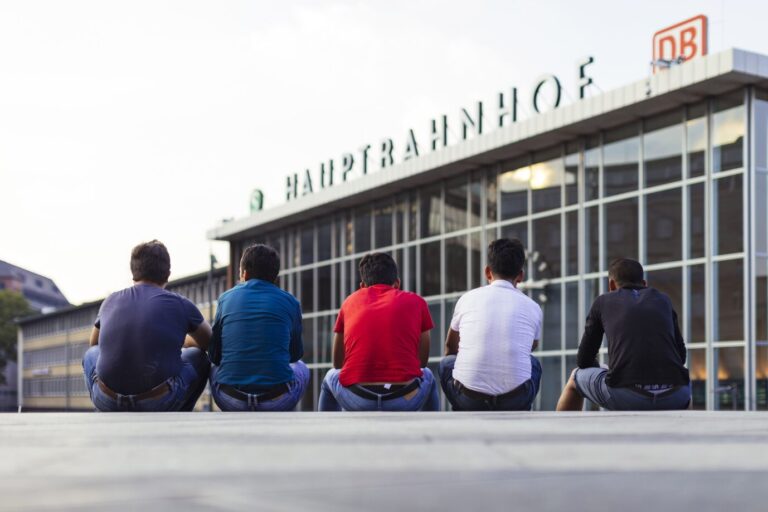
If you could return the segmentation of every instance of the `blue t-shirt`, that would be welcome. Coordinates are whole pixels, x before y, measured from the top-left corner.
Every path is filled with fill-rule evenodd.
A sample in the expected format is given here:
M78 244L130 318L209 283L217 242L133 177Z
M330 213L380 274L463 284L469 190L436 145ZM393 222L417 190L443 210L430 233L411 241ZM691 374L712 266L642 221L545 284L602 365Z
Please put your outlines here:
M258 391L295 379L289 363L298 361L303 355L301 304L292 295L269 282L257 279L251 279L223 293L219 298L213 327L214 331L209 350L212 362L219 366L217 377L218 382L239 388L245 391Z
M97 363L96 374L109 388L121 394L138 394L149 390L170 378L178 375L181 368L181 351L186 334L195 331L204 320L197 307L185 297L148 284L137 284L132 287L113 293L104 300L94 325L100 330L99 339L100 355Z

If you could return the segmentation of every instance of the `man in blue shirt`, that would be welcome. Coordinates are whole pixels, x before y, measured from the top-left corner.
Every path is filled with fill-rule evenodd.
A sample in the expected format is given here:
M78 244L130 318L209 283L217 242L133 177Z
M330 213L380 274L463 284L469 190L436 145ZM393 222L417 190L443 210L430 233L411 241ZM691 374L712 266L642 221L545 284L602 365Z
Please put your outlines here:
M170 258L166 247L158 240L137 245L132 251L130 265L135 286L111 294L102 304L91 334L90 347L84 356L83 363L86 384L95 407L102 411L191 411L205 387L210 367L205 351L211 335L211 329L195 305L185 297L165 290L170 272Z
M286 411L294 409L306 389L309 379L309 370L301 360L303 352L301 307L295 297L275 285L280 267L278 252L269 246L257 244L249 247L243 253L240 264L240 278L242 282L219 297L209 352L213 364L210 377L212 394L218 406L225 411Z

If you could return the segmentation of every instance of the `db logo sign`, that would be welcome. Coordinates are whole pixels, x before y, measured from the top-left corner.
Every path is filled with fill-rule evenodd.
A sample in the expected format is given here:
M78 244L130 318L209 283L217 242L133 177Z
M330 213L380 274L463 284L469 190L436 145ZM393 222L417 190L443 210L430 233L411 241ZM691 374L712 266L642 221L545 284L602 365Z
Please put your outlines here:
M672 64L687 61L693 58L707 54L707 18L703 15L699 15L656 32L653 37L653 67L654 73L660 68L666 68Z

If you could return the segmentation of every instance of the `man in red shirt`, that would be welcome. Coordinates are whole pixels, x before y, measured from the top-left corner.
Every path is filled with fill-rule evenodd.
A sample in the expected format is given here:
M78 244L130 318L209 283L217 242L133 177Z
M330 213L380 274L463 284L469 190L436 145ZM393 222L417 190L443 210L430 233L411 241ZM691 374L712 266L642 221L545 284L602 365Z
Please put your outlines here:
M435 411L439 409L437 387L432 372L426 367L429 355L430 340L429 331L434 327L426 302L418 295L400 290L397 265L389 255L382 253L371 253L360 261L361 287L344 301L334 328L333 353L333 368L327 373L322 385L319 400L319 411L338 411L342 410L361 411Z

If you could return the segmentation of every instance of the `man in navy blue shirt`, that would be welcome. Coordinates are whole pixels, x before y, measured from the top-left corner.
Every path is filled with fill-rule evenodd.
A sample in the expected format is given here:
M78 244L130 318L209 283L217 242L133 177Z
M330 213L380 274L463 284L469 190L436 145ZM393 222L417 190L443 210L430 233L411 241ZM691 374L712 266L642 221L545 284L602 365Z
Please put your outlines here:
M301 360L303 352L301 307L295 297L275 285L280 267L278 252L269 246L257 244L249 247L243 253L240 264L240 278L242 282L219 296L209 353L213 365L210 378L212 394L218 406L225 411L286 411L294 409L306 389L309 379L309 370Z
M191 411L203 390L211 367L205 352L211 335L211 328L195 305L185 297L165 290L170 272L170 258L166 248L160 241L154 240L137 246L132 250L130 266L135 286L111 294L103 302L91 334L90 347L84 356L83 363L86 384L95 407L102 411Z

